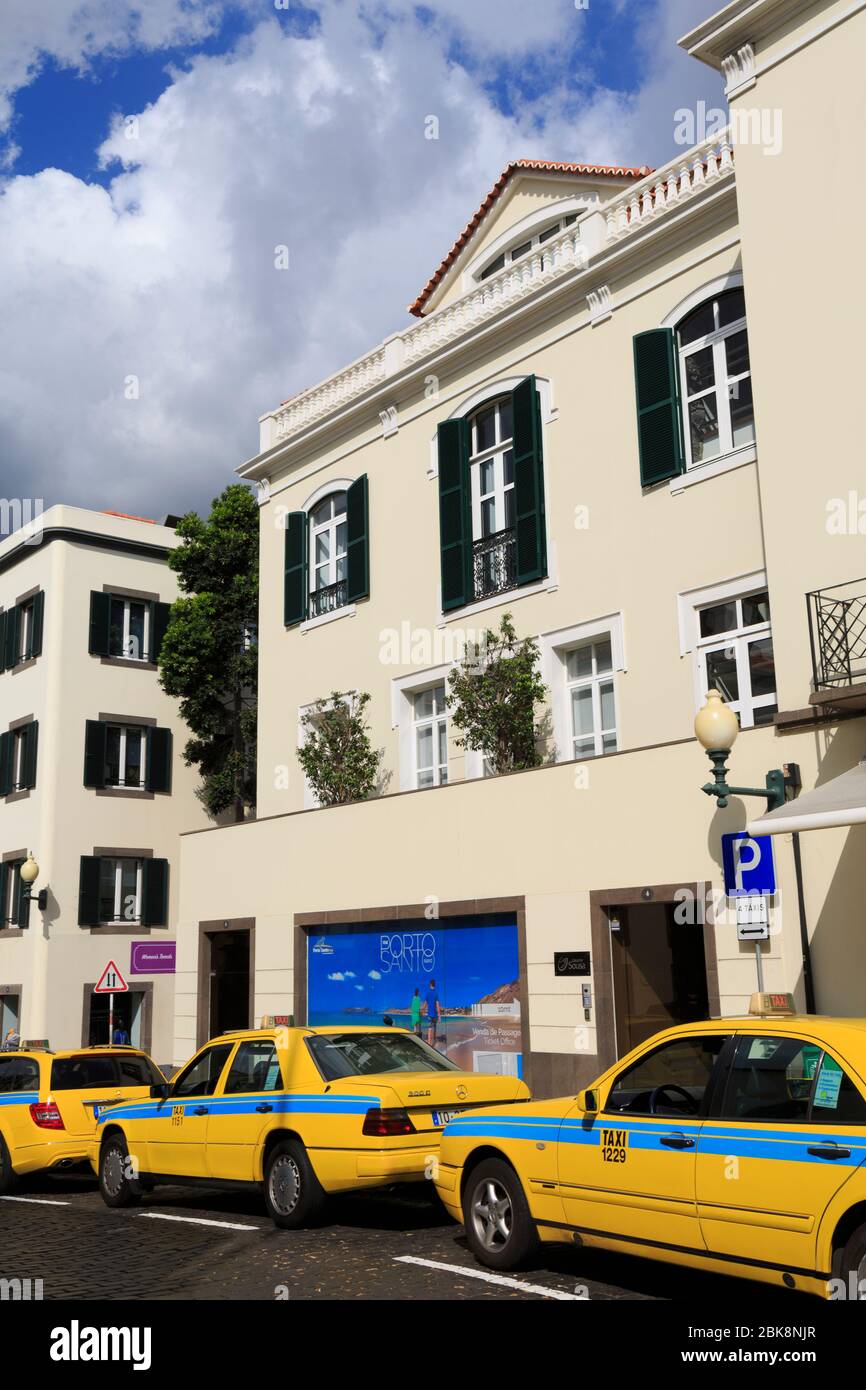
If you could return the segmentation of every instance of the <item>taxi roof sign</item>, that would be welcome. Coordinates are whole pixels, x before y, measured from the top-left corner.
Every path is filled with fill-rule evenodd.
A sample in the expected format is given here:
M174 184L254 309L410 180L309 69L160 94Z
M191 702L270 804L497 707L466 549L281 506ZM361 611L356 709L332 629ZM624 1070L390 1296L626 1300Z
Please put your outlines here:
M751 995L748 1014L764 1016L793 1016L796 1012L792 993L766 993L756 992Z

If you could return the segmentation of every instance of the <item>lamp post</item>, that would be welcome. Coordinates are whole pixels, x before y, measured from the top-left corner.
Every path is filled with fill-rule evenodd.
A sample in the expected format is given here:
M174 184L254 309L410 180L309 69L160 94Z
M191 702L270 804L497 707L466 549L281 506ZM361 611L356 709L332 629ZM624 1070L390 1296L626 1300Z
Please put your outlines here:
M730 786L727 781L728 770L726 764L739 732L739 722L736 715L723 700L718 690L712 689L707 692L707 701L694 720L695 735L707 752L713 767L713 780L701 787L705 794L715 797L719 808L724 810L731 796L754 796L766 798L768 812L785 804L787 788L797 789L799 782L798 769L793 763L784 769L775 769L767 772L764 788Z
M30 851L28 857L21 866L19 876L26 889L21 895L24 900L35 901L39 910L45 912L47 905L47 888L41 889L34 899L32 889L41 869Z

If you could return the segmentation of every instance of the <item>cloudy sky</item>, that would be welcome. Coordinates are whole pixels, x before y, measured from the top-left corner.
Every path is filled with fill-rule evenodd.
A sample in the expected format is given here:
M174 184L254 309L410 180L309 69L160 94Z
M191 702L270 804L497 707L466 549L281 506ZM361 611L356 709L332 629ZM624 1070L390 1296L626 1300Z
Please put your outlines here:
M160 516L206 505L258 445L258 414L339 368L409 321L405 310L506 163L516 157L659 164L674 156L674 111L700 100L722 104L718 78L676 49L676 38L717 7L711 0L577 0L211 0L2 0L0 27L0 494ZM439 119L439 140L425 139L425 118ZM277 246L289 247L289 269L275 268Z

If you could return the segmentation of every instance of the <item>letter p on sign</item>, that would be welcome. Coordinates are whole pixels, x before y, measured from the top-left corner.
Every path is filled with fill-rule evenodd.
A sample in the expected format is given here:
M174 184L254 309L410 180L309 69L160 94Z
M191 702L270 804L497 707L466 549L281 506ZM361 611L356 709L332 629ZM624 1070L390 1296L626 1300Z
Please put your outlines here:
M776 890L776 884L772 840L771 836L750 836L746 831L722 835L723 862L726 894L731 897L753 894L773 895Z

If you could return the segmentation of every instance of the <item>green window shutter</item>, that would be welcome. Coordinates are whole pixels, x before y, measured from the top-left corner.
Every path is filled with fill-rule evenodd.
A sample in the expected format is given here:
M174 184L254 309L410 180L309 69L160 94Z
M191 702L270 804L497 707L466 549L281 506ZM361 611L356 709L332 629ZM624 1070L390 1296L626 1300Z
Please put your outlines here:
M146 760L145 781L146 789L151 792L162 793L171 792L172 731L168 728L151 727L147 729L146 746Z
M545 509L540 401L534 376L528 376L512 393L516 551L516 582L520 585L545 577L547 572Z
M8 877L10 870L10 866L8 862L2 862L0 865L0 928L5 927L8 923L6 916L6 908L8 885Z
M33 597L33 606L31 636L31 656L36 657L42 654L44 615L44 605L45 593L41 590Z
M369 598L369 511L367 475L363 475L350 485L347 491L347 602L351 603Z
M167 925L168 899L168 861L164 859L147 859L143 861L142 888L141 923L145 926L163 926Z
M308 609L308 518L306 512L292 512L285 517L284 592L284 625L288 627L305 621Z
M470 448L469 422L465 419L452 419L440 423L438 430L438 463L442 608L447 611L469 604L473 597L471 485L469 460Z
M101 789L105 786L107 723L99 721L87 720L85 734L84 781L86 787Z
M168 625L171 607L168 603L157 602L152 605L151 614L150 643L150 660L156 664L158 660L164 636Z
M107 657L110 653L110 620L111 594L91 590L90 603L89 645L88 649L91 654Z
M30 911L31 903L28 895L28 885L23 882L19 876L17 884L17 900L16 909L17 921L16 926L22 930L29 928Z
M12 789L12 767L14 743L14 737L12 732L5 732L0 735L0 796L9 795Z
M678 361L674 331L670 329L653 329L635 336L633 343L636 390L641 486L646 487L681 474L684 469Z
M81 856L80 861L78 924L82 926L95 926L99 924L99 892L101 859L96 856Z
M4 611L0 613L0 673L6 669L5 662L5 632L8 613Z
M17 662L20 631L20 608L16 606L7 610L4 638L4 655L3 662L5 669L13 669Z
M24 733L25 744L23 753L22 772L23 787L28 790L36 787L36 777L38 734L38 722L34 721L25 726Z

